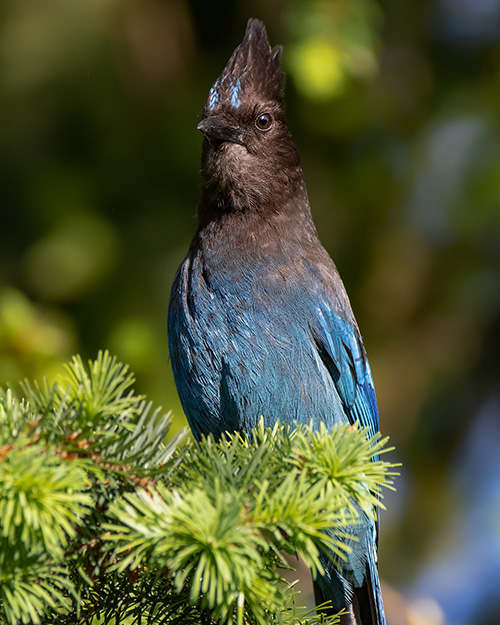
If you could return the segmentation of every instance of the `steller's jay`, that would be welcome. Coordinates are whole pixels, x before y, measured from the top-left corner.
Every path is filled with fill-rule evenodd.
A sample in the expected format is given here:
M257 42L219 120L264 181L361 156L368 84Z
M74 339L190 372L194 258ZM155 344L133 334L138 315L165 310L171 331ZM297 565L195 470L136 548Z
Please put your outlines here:
M379 430L377 405L371 372L347 295L335 265L320 242L311 215L299 155L285 122L283 95L284 75L280 68L281 46L271 49L263 23L250 18L242 44L238 46L209 93L198 128L203 133L201 198L198 208L198 227L187 255L177 273L171 294L168 324L169 346L175 381L185 413L196 439L211 433L217 437L226 431L250 431L263 415L265 425L272 426L277 418L286 423L324 423L330 428L336 424L360 422L372 435ZM322 559L326 574L315 581L316 604L330 601L334 612L346 608L341 624L384 625L385 621L376 562L377 524L361 512L361 523L348 530L357 536L347 561L334 562L324 553Z

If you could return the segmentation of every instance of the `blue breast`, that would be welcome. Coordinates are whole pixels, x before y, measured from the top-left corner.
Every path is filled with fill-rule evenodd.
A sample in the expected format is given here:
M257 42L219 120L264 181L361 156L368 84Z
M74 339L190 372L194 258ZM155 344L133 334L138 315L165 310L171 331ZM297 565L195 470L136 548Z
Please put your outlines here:
M169 317L169 346L175 379L183 407L195 436L211 432L217 435L227 430L247 430L256 426L261 414L266 424L272 426L277 419L289 424L325 421L327 427L348 420L344 404L328 366L317 345L318 292L306 287L310 280L266 261L261 265L253 259L250 267L240 264L237 271L230 274L219 267L214 271L199 252L188 256L178 271L172 293Z
M169 314L169 345L175 380L184 410L196 439L213 432L216 437L226 431L251 430L262 415L267 426L273 426L277 418L287 424L312 422L317 426L322 420L329 429L337 423L353 423L357 421L373 434L378 430L378 414L372 377L364 349L343 286L332 262L313 260L300 253L274 254L268 250L266 257L259 258L259 253L246 258L239 248L233 247L231 258L219 249L201 251L194 247L179 269L172 290ZM359 587L375 569L375 545L377 529L374 521L361 512L361 523L350 529L356 536L349 558L337 568L326 554L321 555L326 573L315 582L338 611L352 601L352 586ZM369 584L378 589L375 577Z

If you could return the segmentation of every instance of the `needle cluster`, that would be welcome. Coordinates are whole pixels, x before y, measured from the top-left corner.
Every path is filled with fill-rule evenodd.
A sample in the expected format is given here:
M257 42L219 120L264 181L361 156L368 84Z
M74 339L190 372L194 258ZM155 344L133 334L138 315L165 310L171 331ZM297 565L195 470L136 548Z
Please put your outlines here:
M316 576L324 571L318 553L327 549L341 559L350 547L343 537L344 527L356 524L360 509L375 514L381 487L391 484L391 464L370 458L382 452L384 440L367 441L364 430L339 426L330 432L303 426L292 429L279 423L271 430L261 422L251 435L228 434L216 442L210 437L199 442L168 439L170 417L130 390L134 379L126 367L106 353L86 365L76 356L54 384L23 384L23 399L6 389L0 395L0 621L12 624L162 624L187 625L191 623L312 624L327 620L298 607L300 599L294 588L281 577L287 565L282 552L301 555Z

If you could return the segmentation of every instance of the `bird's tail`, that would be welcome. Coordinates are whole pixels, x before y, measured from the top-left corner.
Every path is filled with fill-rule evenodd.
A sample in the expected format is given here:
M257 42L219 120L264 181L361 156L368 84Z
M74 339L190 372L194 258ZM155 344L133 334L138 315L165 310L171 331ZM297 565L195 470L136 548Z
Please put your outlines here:
M385 616L379 579L375 561L370 557L366 565L366 570L364 580L362 586L352 588L352 601L344 610L340 617L339 625L386 625ZM317 606L327 603L331 604L331 598L327 596L329 594L315 582L314 587L315 601ZM329 615L333 615L339 612L340 608L334 606L323 611Z

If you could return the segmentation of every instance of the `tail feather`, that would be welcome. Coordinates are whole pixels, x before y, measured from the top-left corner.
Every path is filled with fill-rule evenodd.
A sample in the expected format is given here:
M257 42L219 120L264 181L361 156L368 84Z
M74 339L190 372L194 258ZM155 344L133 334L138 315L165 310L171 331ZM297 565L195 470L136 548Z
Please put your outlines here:
M373 572L371 565L367 565L366 578L365 583L359 588L354 588L352 608L357 620L354 622L358 625L386 625L385 617L380 586L377 571Z
M352 596L351 603L345 607L339 621L340 625L386 625L385 615L383 606L382 597L378 575L375 563L369 560L366 567L366 572L363 584L359 587L352 588ZM315 604L319 606L328 602L331 606L331 601L322 588L316 583L314 583ZM336 614L342 609L334 605L333 606L320 610L331 617Z

